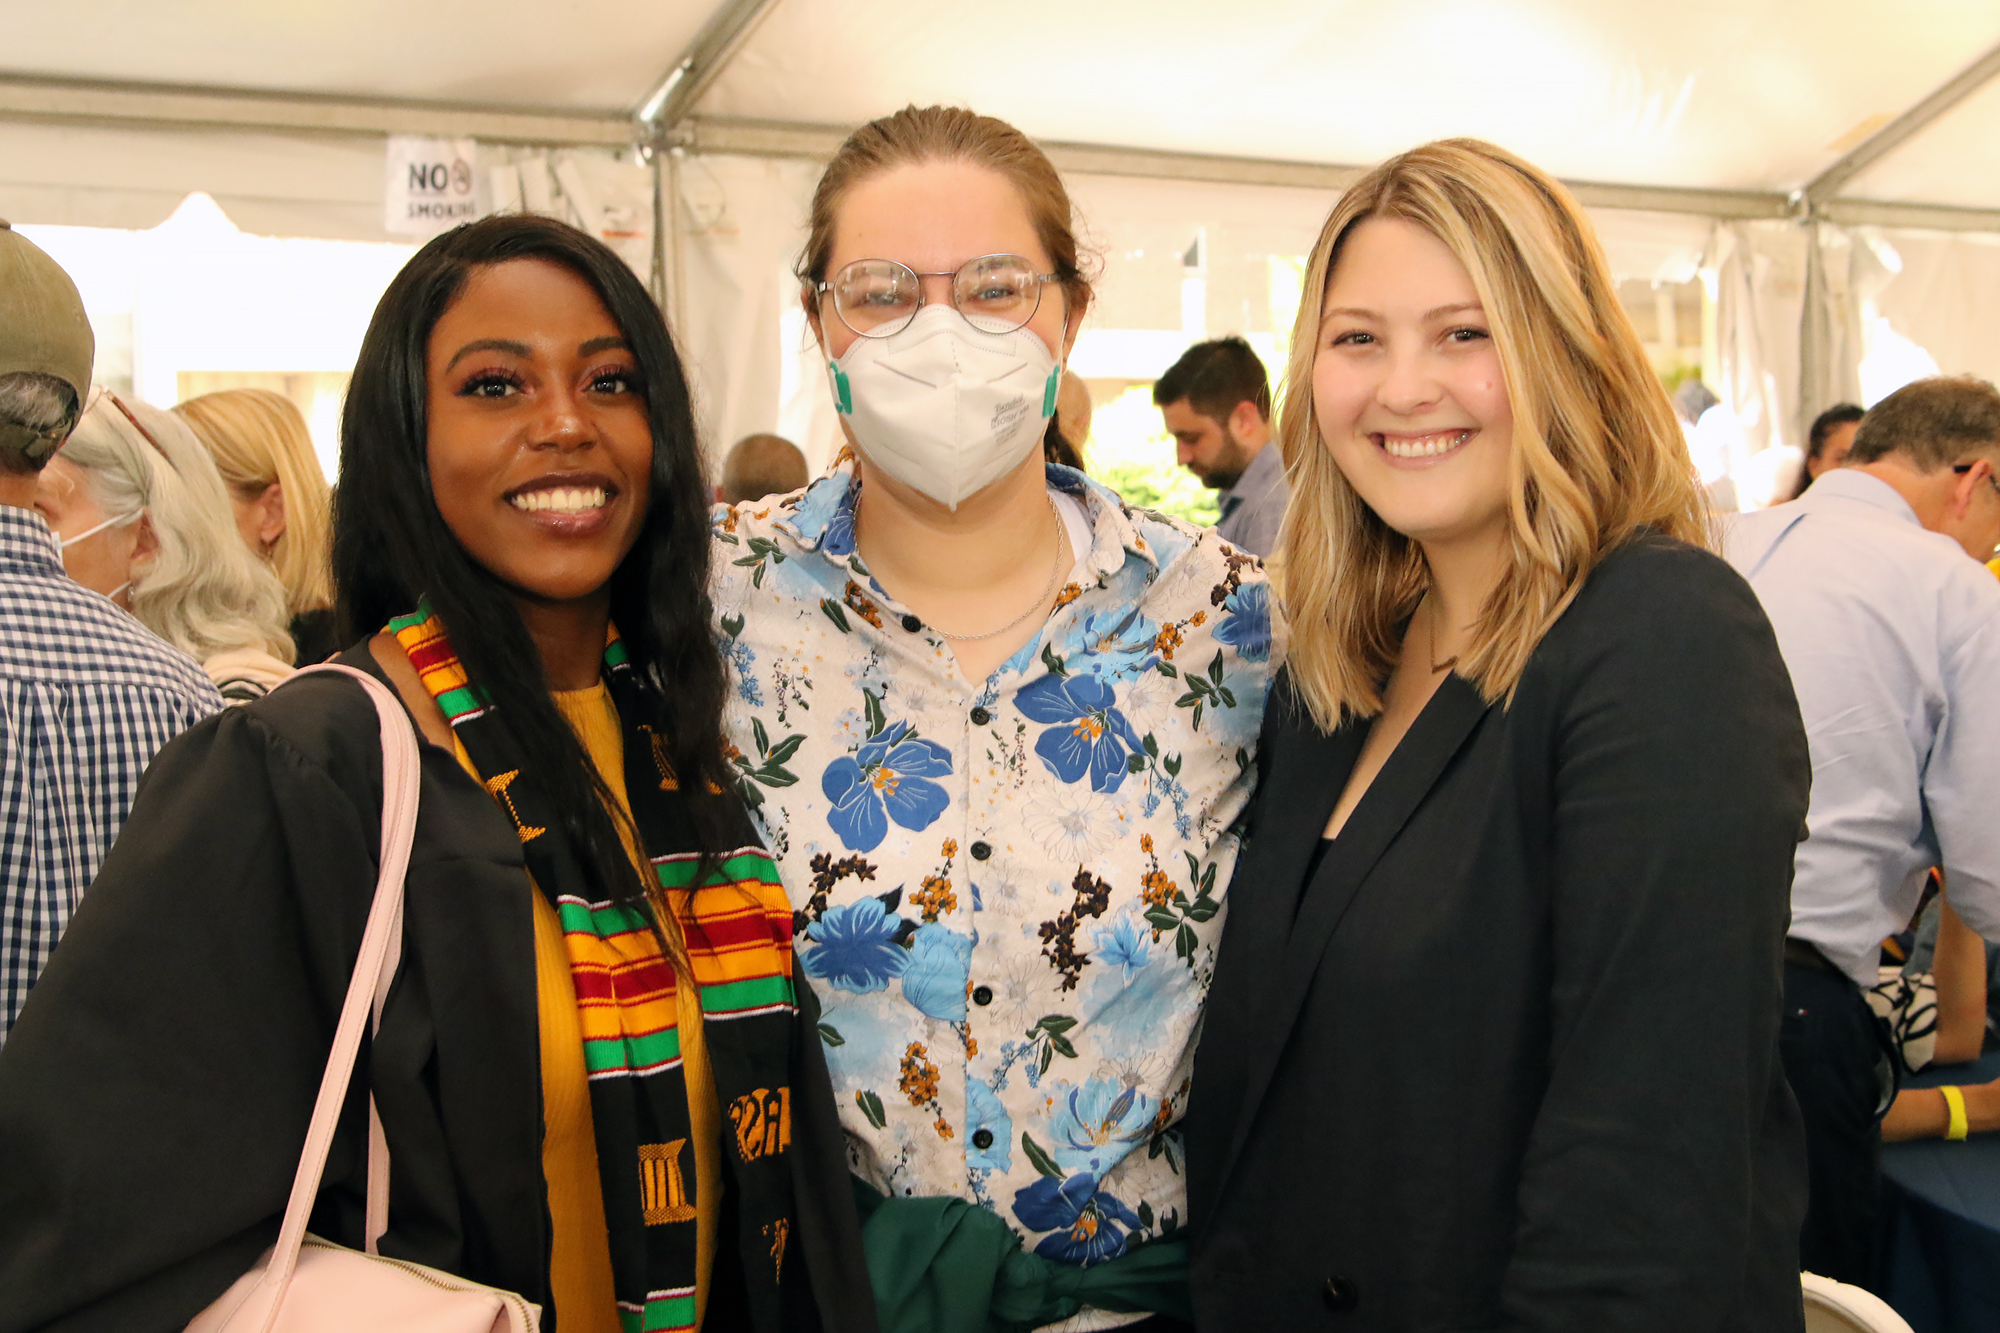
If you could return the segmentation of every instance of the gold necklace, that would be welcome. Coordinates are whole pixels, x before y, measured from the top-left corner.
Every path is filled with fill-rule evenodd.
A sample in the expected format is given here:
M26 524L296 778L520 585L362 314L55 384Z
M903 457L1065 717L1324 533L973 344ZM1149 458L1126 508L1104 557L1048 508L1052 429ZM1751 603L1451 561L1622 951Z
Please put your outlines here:
M996 629L976 634L959 634L946 631L934 624L929 627L941 637L957 642L972 642L991 638L1015 628L1041 608L1055 589L1062 570L1061 558L1064 544L1064 524L1053 497L1045 494L1055 523L1056 544L1048 583L1033 603L1010 621Z
M1427 620L1427 631L1426 660L1430 662L1431 672L1437 674L1454 667L1459 659L1456 653L1441 663L1434 660L1437 612L1427 593L1425 600L1426 605L1431 613Z

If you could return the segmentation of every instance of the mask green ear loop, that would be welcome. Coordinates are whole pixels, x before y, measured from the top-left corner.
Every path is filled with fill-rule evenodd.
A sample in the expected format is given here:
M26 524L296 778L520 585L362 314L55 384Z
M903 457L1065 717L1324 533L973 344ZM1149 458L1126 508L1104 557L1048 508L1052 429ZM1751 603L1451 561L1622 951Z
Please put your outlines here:
M836 411L842 415L852 415L852 397L850 381L836 362L829 361L829 367L832 371Z
M1062 368L1059 364L1050 373L1046 381L1042 415L1045 419L1055 415Z

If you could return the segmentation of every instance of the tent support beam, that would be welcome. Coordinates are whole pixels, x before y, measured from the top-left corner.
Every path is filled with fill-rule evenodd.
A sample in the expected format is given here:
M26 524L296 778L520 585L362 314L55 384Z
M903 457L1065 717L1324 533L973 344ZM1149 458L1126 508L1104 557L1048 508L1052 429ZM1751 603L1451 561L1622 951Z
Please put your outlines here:
M0 121L33 121L126 127L220 129L255 132L301 132L356 137L404 134L475 138L504 143L627 147L635 140L630 116L616 113L535 111L443 103L279 95L240 91L0 76Z
M776 4L778 0L726 0L714 12L682 54L680 59L657 81L652 91L632 113L645 135L656 142L684 120Z
M317 97L0 75L0 120L153 129L196 129L367 137L404 134L475 138L497 143L625 148L646 134L629 113L529 111L464 104ZM1050 156L1062 171L1234 184L1257 184L1336 191L1353 182L1361 167L1204 155L1082 144L1046 143ZM844 127L687 114L659 137L690 152L827 160L849 132ZM1775 192L1705 190L1571 181L1568 185L1585 205L1741 219L1797 218L1797 202ZM2000 232L2000 210L1845 199L1827 199L1818 210L1830 222L1942 230ZM776 0L738 0L742 7L768 12Z
M1059 171L1232 184L1267 185L1337 191L1352 183L1365 167L1210 155L1060 142L1041 143ZM829 160L849 131L844 127L711 116L691 116L669 136L672 143L691 152ZM1715 217L1784 219L1795 216L1794 204L1781 193L1566 182L1584 204L1600 207L1686 213Z
M1803 198L1810 209L1828 206L1849 182L1965 100L2000 73L2000 46L1995 46L1951 80L1862 141L1815 177L1804 189Z

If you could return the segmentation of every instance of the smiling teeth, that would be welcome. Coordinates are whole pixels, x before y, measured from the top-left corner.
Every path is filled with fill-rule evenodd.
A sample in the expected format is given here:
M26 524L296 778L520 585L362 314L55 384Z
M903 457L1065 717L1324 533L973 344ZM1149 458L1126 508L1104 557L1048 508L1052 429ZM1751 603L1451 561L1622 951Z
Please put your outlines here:
M1392 457L1409 459L1433 456L1447 452L1465 442L1474 433L1470 429L1448 433L1411 438L1381 437L1385 451Z
M548 512L572 515L603 507L607 500L606 491L600 487L559 488L530 491L512 497L511 502L517 509L532 512Z

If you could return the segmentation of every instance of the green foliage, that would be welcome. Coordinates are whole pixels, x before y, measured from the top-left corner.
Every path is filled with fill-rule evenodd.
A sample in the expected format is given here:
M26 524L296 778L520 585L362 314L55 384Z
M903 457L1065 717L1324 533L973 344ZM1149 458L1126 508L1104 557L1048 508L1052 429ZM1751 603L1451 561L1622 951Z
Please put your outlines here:
M1134 385L1112 402L1100 405L1094 417L1085 459L1091 475L1119 492L1128 504L1170 514L1200 526L1212 526L1220 515L1216 495L1176 462L1175 440L1166 433L1158 408L1151 403L1150 385Z
M1170 455L1165 463L1123 462L1106 467L1096 475L1118 492L1128 504L1169 514L1199 526L1211 526L1219 519L1217 493L1207 489L1186 470L1173 462Z

